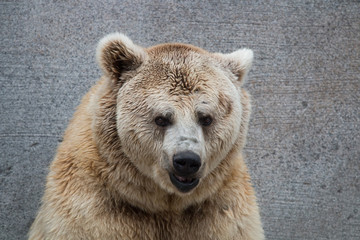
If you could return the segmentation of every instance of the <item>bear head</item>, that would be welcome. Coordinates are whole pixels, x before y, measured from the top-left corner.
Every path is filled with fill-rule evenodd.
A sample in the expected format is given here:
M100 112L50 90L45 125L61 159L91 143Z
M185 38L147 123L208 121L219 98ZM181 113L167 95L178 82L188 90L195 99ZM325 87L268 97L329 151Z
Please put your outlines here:
M241 87L252 63L253 53L250 49L241 49L229 54L211 53L188 44L163 44L147 48L136 45L124 34L115 33L102 38L97 49L97 60L104 74L103 78L104 84L103 94L98 100L98 109L93 128L101 154L109 161L128 161L129 169L149 178L167 193L179 196L192 194L199 188L216 189L214 181L217 172L221 172L224 164L231 165L244 146L250 111L250 101L247 93Z

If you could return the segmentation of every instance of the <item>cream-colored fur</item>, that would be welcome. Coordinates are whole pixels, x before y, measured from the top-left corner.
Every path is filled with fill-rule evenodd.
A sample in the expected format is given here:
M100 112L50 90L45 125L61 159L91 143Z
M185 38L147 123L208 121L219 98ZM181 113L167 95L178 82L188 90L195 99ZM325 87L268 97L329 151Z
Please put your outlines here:
M107 36L100 41L97 51L97 59L104 75L99 81L84 97L65 133L64 138L51 165L41 208L29 232L29 239L197 239L264 239L256 198L242 154L245 142L250 112L250 97L241 86L251 65L253 54L251 50L243 49L230 54L210 53L194 46L182 44L164 44L145 49L136 45L123 34L116 33ZM174 170L172 159L175 153L188 149L200 155L201 166L195 176L199 181L198 185L189 191L182 192L171 182L169 176ZM171 124L165 127L156 126L154 119L159 116L170 116ZM213 119L209 126L199 124L199 118L203 113Z

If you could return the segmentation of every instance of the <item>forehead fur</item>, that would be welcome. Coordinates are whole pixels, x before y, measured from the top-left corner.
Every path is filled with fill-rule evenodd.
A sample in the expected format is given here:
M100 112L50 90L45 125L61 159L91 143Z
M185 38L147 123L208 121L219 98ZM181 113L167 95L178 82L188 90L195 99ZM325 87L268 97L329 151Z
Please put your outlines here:
M147 49L148 53L152 55L158 55L164 53L171 53L178 52L184 54L191 52L196 52L202 54L207 54L208 52L200 48L189 44L177 43L168 43L164 44L160 44L155 46L153 46Z
M199 90L200 86L208 80L214 73L214 66L215 64L209 53L202 49L191 45L174 43L176 44L164 44L155 46L148 49L147 50L149 57L149 65L156 69L156 72L162 74L163 76L170 85L170 93L175 95L184 94L186 95Z

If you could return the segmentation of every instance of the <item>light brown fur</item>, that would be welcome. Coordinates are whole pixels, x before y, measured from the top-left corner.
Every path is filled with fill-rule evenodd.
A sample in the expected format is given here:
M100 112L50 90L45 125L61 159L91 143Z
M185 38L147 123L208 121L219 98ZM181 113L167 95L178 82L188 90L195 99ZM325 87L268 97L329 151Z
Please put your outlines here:
M221 54L212 54L190 45L176 44L166 44L144 49L135 45L122 35L103 40L98 49L98 59L105 75L84 97L65 133L64 138L51 165L42 205L29 233L29 239L197 239L260 239L264 238L254 191L251 185L249 175L241 153L245 143L250 111L250 100L246 91L240 87L250 66L246 59L234 63L234 56L227 57ZM205 150L210 153L204 155L204 165L200 172L201 180L198 186L188 193L179 193L168 178L165 160L159 160L164 142L164 132L151 125L156 113L153 104L161 110L172 106L176 117L190 116L186 121L195 120L194 112L200 101L215 112L214 128L204 128ZM231 95L227 88L237 89L238 94L237 98Z

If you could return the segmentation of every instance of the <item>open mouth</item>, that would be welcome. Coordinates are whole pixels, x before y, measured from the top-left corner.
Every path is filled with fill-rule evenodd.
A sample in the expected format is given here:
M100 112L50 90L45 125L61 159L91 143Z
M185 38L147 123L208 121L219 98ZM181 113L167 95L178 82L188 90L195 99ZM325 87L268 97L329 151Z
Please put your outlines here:
M188 192L197 186L199 182L199 179L197 178L186 177L175 175L177 174L170 173L170 179L173 185L180 191L184 193Z

